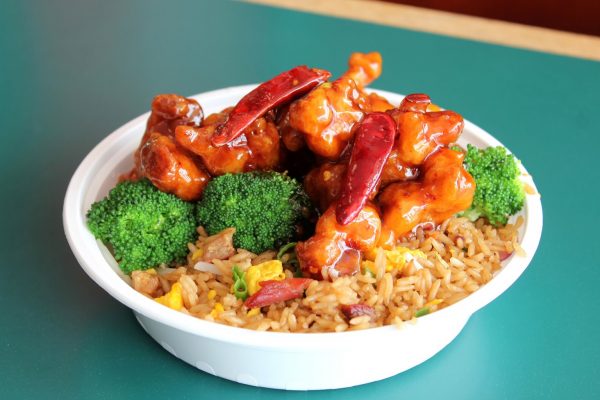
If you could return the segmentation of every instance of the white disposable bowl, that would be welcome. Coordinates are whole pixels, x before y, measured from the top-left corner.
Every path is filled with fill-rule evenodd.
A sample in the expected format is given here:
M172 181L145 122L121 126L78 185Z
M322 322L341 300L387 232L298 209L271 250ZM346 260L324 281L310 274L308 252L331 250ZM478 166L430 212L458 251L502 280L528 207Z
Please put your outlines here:
M96 240L86 227L86 214L92 203L104 197L116 183L119 175L130 170L133 164L132 154L139 144L149 113L145 113L116 130L95 147L82 162L71 179L64 202L63 219L65 233L73 252L86 273L113 297L132 309L141 326L170 353L205 372L245 384L279 389L308 390L340 388L372 382L398 374L425 361L441 350L456 337L473 313L493 300L515 282L530 262L540 239L542 227L542 209L539 195L528 195L522 214L526 220L520 230L521 244L527 255L523 257L512 256L492 280L481 289L455 304L432 314L419 318L415 324L406 324L400 329L390 326L352 332L300 334L261 332L231 327L198 319L165 307L135 291L120 272L112 256ZM195 96L208 115L234 104L256 85L248 85L209 92ZM461 142L483 147L501 145L496 139L467 120ZM375 90L397 105L402 99L401 95ZM528 185L535 186L527 174Z

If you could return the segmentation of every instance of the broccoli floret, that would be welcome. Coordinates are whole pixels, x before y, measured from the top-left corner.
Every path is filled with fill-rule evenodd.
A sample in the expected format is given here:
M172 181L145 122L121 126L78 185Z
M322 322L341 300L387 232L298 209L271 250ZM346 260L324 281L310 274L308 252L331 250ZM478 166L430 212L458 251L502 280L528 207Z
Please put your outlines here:
M146 179L135 182L125 181L120 183L110 191L107 197L93 204L87 214L88 227L96 237L112 247L113 253L122 271L128 274L135 270L144 270L161 264L184 260L188 251L187 244L194 241L197 237L194 204L186 202L171 194L162 192L156 188Z
M203 193L203 197L197 206L197 215L199 223L212 235L232 226L237 230L233 237L235 248L242 248L258 253L278 247L293 240L300 239L307 235L314 219L314 208L299 182L282 173L271 172L253 172L223 175L210 181Z
M465 167L475 180L476 189L471 207L461 214L473 221L480 217L486 217L491 224L498 225L506 224L509 216L515 214L522 209L525 197L524 185L519 179L520 172L517 159L502 146L480 149L468 144L464 162Z

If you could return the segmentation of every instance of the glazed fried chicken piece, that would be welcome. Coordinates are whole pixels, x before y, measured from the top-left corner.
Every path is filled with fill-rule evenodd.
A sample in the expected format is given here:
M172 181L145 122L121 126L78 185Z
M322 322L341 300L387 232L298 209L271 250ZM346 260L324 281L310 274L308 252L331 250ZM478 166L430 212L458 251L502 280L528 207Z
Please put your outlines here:
M450 144L456 141L462 131L464 125L462 117L458 114L451 111L433 112L422 113L414 112L407 112L398 114L396 119L399 131L398 135L399 139L396 144L396 148L398 152L399 160L411 166L417 166L422 164L425 159L437 149Z
M368 108L368 112L384 112L392 110L396 107L390 103L386 98L375 93L369 93L367 99Z
M304 179L304 187L306 192L313 203L318 207L321 212L327 210L331 203L339 196L347 167L346 163L325 163L320 166L313 169L308 173Z
M342 154L352 137L355 124L361 120L366 112L377 111L385 111L394 107L382 97L377 95L367 95L363 90L364 86L368 85L381 74L381 55L375 52L366 54L362 53L353 53L349 60L349 68L341 77L334 81L325 83L314 89L305 96L291 104L288 110L281 119L279 125L284 143L289 150L294 151L302 147L302 138L311 151L320 156L330 160L337 160Z
M346 160L340 160L336 163L325 163L311 170L305 178L304 185L307 192L315 204L323 211L336 199L340 192L342 181L346 172L348 160L346 156ZM403 159L400 153L401 149L399 149L400 143L406 143L408 139L401 137L398 132L394 140L394 145L392 151L385 162L381 175L381 182L384 186L392 182L416 179L420 172L419 166L409 166ZM423 95L408 95L398 108L388 113L397 116L401 113L414 112L425 113L430 102L428 97ZM429 146L425 149L431 150L435 150L437 147ZM403 136L406 135L406 130L409 127L404 127ZM410 137L414 138L417 136L409 133ZM388 102L382 98L386 103Z
M194 155L177 145L174 139L174 131L179 126L199 126L203 118L203 110L195 100L172 94L164 94L154 97L151 107L152 111L147 123L147 127L139 147L134 155L135 163L135 168L128 178L135 179L146 177L161 191L172 193L185 200L195 200L199 198L210 177L202 167L201 162Z
M348 78L353 80L359 88L363 88L379 77L382 72L382 59L381 54L377 52L365 53L356 52L352 53L348 61L348 69L342 76L342 78Z
M456 141L462 132L464 125L463 117L453 111L429 111L433 109L440 109L431 103L429 96L422 94L412 94L405 97L398 108L388 112L397 123L397 136L391 153L382 172L382 184L385 185L392 182L415 179L419 173L418 167L422 165L426 158L437 150Z
M335 204L334 202L319 219L316 226L315 235L304 242L299 242L296 248L296 253L304 276L320 279L330 279L342 275L351 275L356 273L360 270L361 253L371 250L378 243L381 230L381 221L376 207L370 203L365 206L354 220L346 225L342 225L337 222L335 212Z
M156 187L162 191L174 194L183 200L192 201L199 198L210 177L201 167L195 157L176 144L172 137L156 132L152 132L140 147L139 154L139 165L137 169L139 176L147 177Z
M415 166L407 166L396 149L393 149L388 158L381 173L381 182L383 186L394 182L412 180L416 179L420 173L420 168Z
M351 54L348 63L348 70L343 74L342 78L348 78L352 79L360 90L367 86L380 76L382 72L382 59L381 54L377 52L365 53L356 52ZM365 112L384 112L396 108L391 104L385 98L375 93L365 94L366 99Z
M227 109L221 112L208 116L200 127L186 126L180 126L175 129L175 138L178 144L201 158L206 169L213 175L221 175L227 173L236 173L257 170L277 170L281 159L279 134L275 125L269 117L262 117L257 119L238 137L230 143L217 147L210 142L216 128L226 120L231 109Z
M204 114L202 108L196 100L187 98L174 94L161 94L154 97L151 106L151 114L147 123L146 133L158 132L164 135L172 137L175 129L178 125L200 126L203 120Z
M314 89L304 97L291 104L289 110L289 124L291 128L302 133L305 141L311 151L320 156L328 159L335 160L339 158L351 139L354 125L363 118L367 102L365 97L352 79L343 77L333 82L325 83Z
M416 211L434 202L432 193L437 193L432 189L440 185L432 185L432 181L445 182L452 172L461 171L462 167L458 161L460 169L450 162L452 154L443 153L438 156L435 155L449 144L455 142L462 130L463 121L461 116L450 111L428 111L432 103L427 95L414 94L406 97L399 107L388 113L396 117L396 134L392 148L384 163L379 182L374 187L368 198L373 199L379 189L395 182L414 181L420 176L424 177L420 182L408 183L396 187L399 197L403 197L403 201L397 201L395 206L403 217L406 213L406 221L402 222L397 230L402 235L411 230L415 224L425 221L438 221L438 214L450 216L454 213L452 206L449 213L442 211L443 201L430 205L427 213L423 214ZM306 191L322 212L340 196L342 185L348 169L348 157L335 163L325 163L309 172L304 181ZM451 188L442 193L441 197L456 205L455 199L450 198ZM443 165L447 171L442 170L435 174L435 165ZM416 120L420 123L406 123L406 118ZM401 227L405 225L410 225L408 231ZM421 190L425 184L428 190ZM412 217L418 222L413 224ZM459 185L460 190L465 189Z
M277 120L277 127L279 131L283 145L286 149L293 153L305 148L306 144L304 139L304 135L299 131L292 127L289 120L290 116L289 109L289 105L281 109L279 113Z
M455 214L466 209L471 205L475 189L475 184L472 177L463 166L464 154L444 148L439 150L428 158L424 163L422 181L402 182L392 184L386 187L378 196L377 201L382 211L382 232L380 244L387 247L393 246L397 239L411 232L417 225L428 222L438 224Z
M400 160L411 166L420 166L427 157L441 147L449 145L457 140L464 128L464 121L461 115L450 110L438 111L428 111L432 102L427 95L415 94L406 97L398 108L390 113L396 121L398 129L398 141L394 144Z
M410 95L395 112L401 119L405 114L422 120L421 126L399 124L386 113L368 113L358 126L350 158L343 161L324 164L312 170L305 179L305 187L310 196L317 201L320 208L329 207L318 223L316 233L313 237L297 246L297 253L303 273L308 276L325 279L339 275L356 273L359 269L361 252L367 251L375 245L393 247L399 238L411 232L413 228L422 223L438 224L455 214L468 208L472 202L475 186L473 179L463 166L464 154L448 149L446 145L456 140L462 128L462 118L453 112L428 112L429 98L424 95ZM337 209L344 200L354 201L347 195L358 196L355 192L361 185L362 175L354 171L361 165L368 168L371 164L357 163L358 158L376 163L378 145L384 143L374 139L378 134L388 138L387 152L379 161L389 168L389 156L393 162L400 160L401 172L395 164L396 173L391 184L383 189L376 202L381 208L383 217L381 238L373 244L357 241L356 237L372 239L377 228L372 229L379 217L372 203L360 211L356 220L343 218L334 219L332 209ZM377 193L381 184L380 180L369 187L365 199L372 199ZM410 155L418 165L407 164L405 150L410 143ZM371 209L378 217L364 218ZM357 181L347 180L351 171ZM447 118L451 121L440 124L440 118ZM344 182L354 182L349 186L344 186ZM372 224L364 224L367 218ZM362 152L355 152L362 147ZM348 228L352 234L348 235Z

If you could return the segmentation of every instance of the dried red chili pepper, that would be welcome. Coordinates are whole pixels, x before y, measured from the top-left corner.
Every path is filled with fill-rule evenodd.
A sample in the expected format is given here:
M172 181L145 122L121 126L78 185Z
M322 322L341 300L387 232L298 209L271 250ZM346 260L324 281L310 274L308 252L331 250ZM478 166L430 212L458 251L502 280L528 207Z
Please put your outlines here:
M349 305L343 305L340 307L342 312L347 319L350 320L356 317L367 315L372 318L375 316L375 312L374 308L366 304L351 304Z
M364 206L367 199L377 185L384 165L392 149L396 132L396 123L387 113L377 112L367 114L358 127L345 178L336 209L336 218L338 223L345 225L354 220Z
M282 73L263 83L242 98L230 113L227 121L219 127L211 139L213 145L220 146L227 144L236 138L255 120L263 115L269 110L306 93L319 84L325 82L331 76L330 72L305 66L298 66L292 69Z
M248 298L244 303L245 306L249 308L263 307L272 304L301 297L306 289L313 280L306 278L289 278L282 280L269 280L260 282L261 289Z

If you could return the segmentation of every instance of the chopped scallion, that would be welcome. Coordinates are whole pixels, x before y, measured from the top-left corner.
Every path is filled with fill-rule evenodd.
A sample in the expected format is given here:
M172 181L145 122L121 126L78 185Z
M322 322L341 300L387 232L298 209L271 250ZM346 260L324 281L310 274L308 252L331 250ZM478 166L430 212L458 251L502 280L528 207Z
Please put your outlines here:
M416 311L415 316L416 318L429 314L430 310L429 307L424 307Z
M244 300L248 297L248 289L247 284L245 280L245 272L241 271L238 266L234 266L232 270L233 280L234 281L233 286L233 292L236 298Z
M290 242L290 243L283 245L279 250L276 257L278 260L282 261L283 257L287 254L288 256L284 263L294 267L294 277L303 277L302 271L301 271L295 250L297 242Z
M284 255L291 249L295 248L295 247L297 244L297 242L291 242L282 246L279 250L276 257L277 257L278 260L281 260L283 256Z

